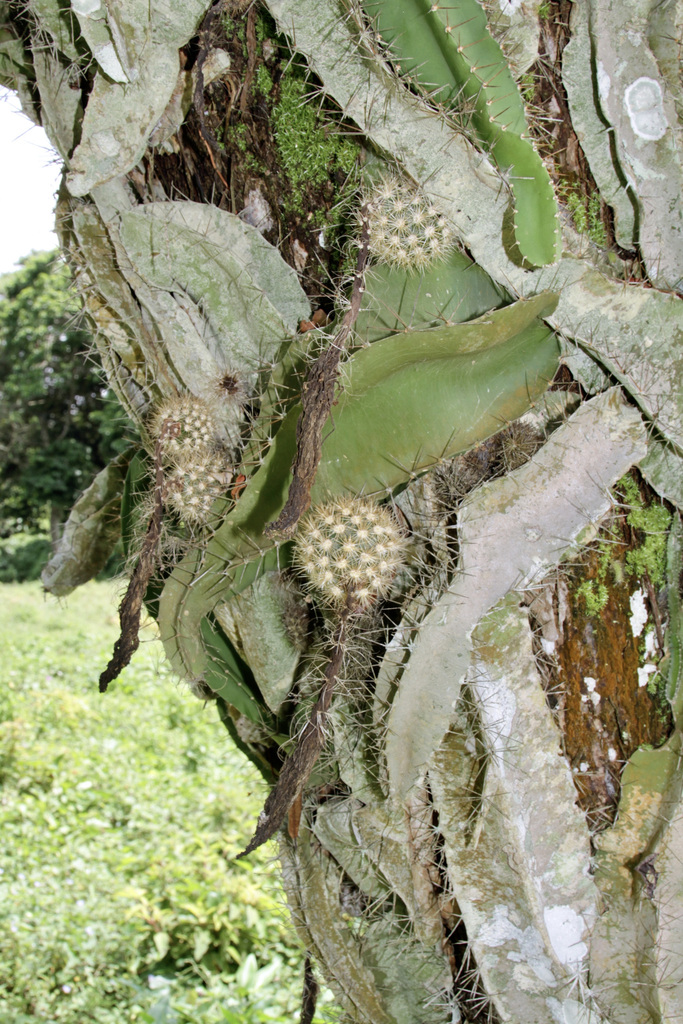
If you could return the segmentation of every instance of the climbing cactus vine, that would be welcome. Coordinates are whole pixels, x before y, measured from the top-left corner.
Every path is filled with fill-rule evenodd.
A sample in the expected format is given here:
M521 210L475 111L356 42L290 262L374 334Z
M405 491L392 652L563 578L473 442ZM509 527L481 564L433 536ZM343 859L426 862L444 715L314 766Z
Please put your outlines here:
M309 958L333 988L347 1020L369 1024L673 1024L683 1013L683 860L680 855L682 398L680 2L524 1L268 0L261 6L229 0L91 3L9 0L0 9L0 78L45 129L65 164L56 220L107 379L140 438L80 496L43 579L59 597L97 573L119 536L129 564L119 640L99 682L105 691L135 655L142 610L153 616L172 667L264 775L264 807L245 852L275 839L292 916ZM308 984L301 1019L311 1024L314 1010Z
M371 18L380 44L386 43L389 56L399 73L414 81L445 114L457 117L460 110L464 111L464 124L469 125L511 187L514 206L515 238L522 257L538 267L553 262L559 255L559 229L557 208L549 175L530 139L522 99L501 48L489 32L485 10L477 0L457 0L442 4L421 0L410 3L382 1L376 4L368 3L365 8Z

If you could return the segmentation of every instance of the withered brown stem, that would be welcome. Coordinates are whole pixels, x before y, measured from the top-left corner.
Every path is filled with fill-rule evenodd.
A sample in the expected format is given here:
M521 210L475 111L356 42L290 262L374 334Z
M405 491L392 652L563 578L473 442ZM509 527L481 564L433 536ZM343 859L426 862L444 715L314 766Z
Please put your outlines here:
M350 302L339 329L328 346L310 368L301 395L302 410L296 427L297 451L292 467L293 477L285 505L277 519L266 527L265 533L271 535L278 533L287 539L294 534L298 521L310 504L310 494L322 453L322 432L333 404L341 357L347 345L361 306L368 255L367 206L361 208L362 231Z
M300 1019L300 1024L312 1024L315 1013L319 991L319 987L313 972L311 954L307 953L305 958L303 991L302 996L302 1005Z
M318 699L302 732L297 747L286 759L275 786L267 798L253 837L243 852L238 855L238 859L250 853L272 837L282 824L290 808L302 791L318 758L324 744L329 709L335 686L341 669L347 635L347 625L349 617L357 608L351 595L340 615L340 620L335 633L333 651L324 673L324 680Z
M99 677L99 692L104 693L110 684L129 663L139 644L139 633L142 603L155 566L158 543L161 534L164 493L164 481L162 459L162 450L165 439L173 433L177 433L180 425L167 420L163 425L155 447L154 461L155 469L155 481L153 510L139 556L125 595L119 607L120 635L115 643L112 656L106 668Z

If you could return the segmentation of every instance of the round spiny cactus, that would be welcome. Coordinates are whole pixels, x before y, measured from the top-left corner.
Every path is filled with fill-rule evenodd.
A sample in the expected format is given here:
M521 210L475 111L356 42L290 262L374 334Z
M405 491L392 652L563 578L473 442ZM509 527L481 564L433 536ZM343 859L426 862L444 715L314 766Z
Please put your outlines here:
M208 453L216 450L224 436L224 431L212 404L191 394L182 394L165 399L155 412L150 423L150 431L155 440L162 438L162 455L165 462L175 464L179 458L183 458L189 453ZM169 429L170 425L176 429Z
M367 607L379 596L385 594L398 568L404 560L405 540L390 510L364 497L333 502L315 507L302 519L297 545L297 559L312 588L329 604L341 606L348 602L359 607Z
M222 459L218 456L192 449L188 449L175 457L173 469L166 476L165 501L183 520L192 525L200 525L206 523L214 501L225 494L231 475Z
M385 178L376 183L368 193L365 204L368 227L370 253L377 261L406 270L420 271L447 257L453 248L453 232L445 216L429 199L414 186L403 183L396 178Z

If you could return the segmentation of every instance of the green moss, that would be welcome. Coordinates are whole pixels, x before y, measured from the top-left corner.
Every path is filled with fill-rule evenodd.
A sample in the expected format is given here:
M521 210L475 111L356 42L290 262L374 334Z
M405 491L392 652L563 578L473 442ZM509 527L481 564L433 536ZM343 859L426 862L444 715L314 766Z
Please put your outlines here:
M626 557L626 567L628 575L637 577L648 576L655 587L662 585L665 579L667 539L672 517L664 506L656 503L646 505L641 497L637 484L633 478L626 476L619 483L619 487L630 510L627 516L627 523L643 537L638 547L628 553Z
M266 96L272 91L273 85L273 81L269 71L265 65L261 64L258 68L256 73L255 88L256 92Z
M310 88L303 79L291 72L282 77L280 84L280 100L273 110L272 117L276 143L283 168L293 187L293 193L289 203L292 209L301 208L303 196L307 190L322 185L334 170L340 169L348 174L355 168L358 150L356 144L345 138L329 124L325 125L313 104L305 101Z
M671 706L667 697L667 679L666 674L659 671L651 675L646 688L648 694L652 699L656 716L661 726L665 725L670 721L671 715ZM644 643L641 647L641 666L646 661L643 651Z
M236 36L238 40L242 43L242 48L243 56L248 59L248 52L246 44L246 28L243 20L236 21L228 15L221 17L221 24L227 38L230 39Z
M252 153L248 153L245 158L244 165L246 170L255 174L265 174L266 169L262 161L258 160Z
M601 205L599 193L595 193L587 200L578 186L565 183L559 191L560 196L570 213L576 229L579 233L587 236L597 245L603 247L607 246L607 238L601 218Z
M274 27L265 16L263 12L259 12L256 22L255 29L256 38L261 43L267 38L271 37L273 35Z
M607 239L601 215L601 205L599 193L594 193L589 199L587 204L588 226L588 233L592 240L598 245L603 247L607 245Z
M576 591L579 598L583 601L587 614L592 616L596 616L600 614L606 605L608 600L608 590L606 584L597 580L587 580Z
M524 73L519 81L519 85L520 91L525 103L530 104L534 101L536 79L534 73L529 71Z
M625 521L637 532L639 542L637 547L626 553L625 562L615 557L615 548L611 538L605 537L599 543L599 559L595 578L584 581L575 592L583 602L587 615L598 616L606 606L609 596L609 583L620 585L626 576L640 578L647 574L654 586L661 586L665 580L667 540L672 517L663 505L655 503L647 505L643 502L637 483L631 476L624 476L617 485L621 501L630 508Z
M246 153L248 142L247 135L248 135L246 126L243 124L228 126L224 133L225 142L230 142L232 146L242 153Z
M538 9L538 16L541 22L546 21L549 19L551 11L551 4L548 0L544 0L540 5Z
M583 602L587 613L592 616L598 616L606 606L609 596L607 581L608 574L611 570L614 578L618 581L618 576L622 569L621 563L614 559L614 545L608 537L600 541L598 566L596 575L593 579L587 580L577 588L577 594Z

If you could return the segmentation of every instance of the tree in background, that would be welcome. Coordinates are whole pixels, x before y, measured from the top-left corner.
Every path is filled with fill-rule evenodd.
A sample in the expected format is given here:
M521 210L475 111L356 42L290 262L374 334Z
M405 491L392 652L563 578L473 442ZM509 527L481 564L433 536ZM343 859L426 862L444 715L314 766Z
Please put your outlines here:
M125 446L126 420L104 379L98 361L92 357L92 337L81 316L82 303L73 288L71 274L62 256L57 251L32 254L21 261L20 269L0 279L0 536L40 529L48 517L53 545L57 542L65 514L96 473Z

